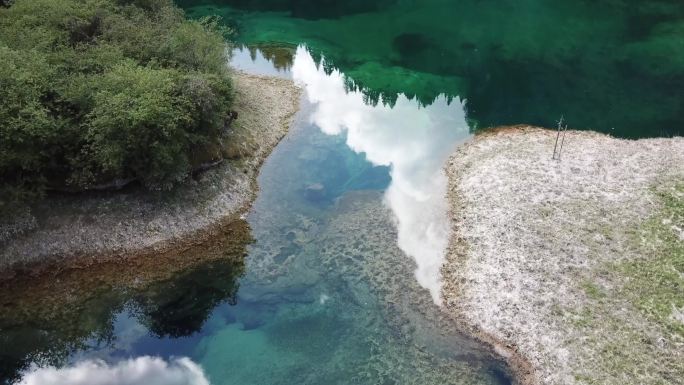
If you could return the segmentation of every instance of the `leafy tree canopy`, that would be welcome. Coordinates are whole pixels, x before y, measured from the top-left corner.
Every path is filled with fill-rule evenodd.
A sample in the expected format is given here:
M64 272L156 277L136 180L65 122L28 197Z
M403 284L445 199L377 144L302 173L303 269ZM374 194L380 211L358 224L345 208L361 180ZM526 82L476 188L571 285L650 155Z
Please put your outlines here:
M232 91L228 72L225 33L214 19L186 20L182 12L169 0L3 0L0 9L0 149L0 210L51 188L76 190L89 188L119 179L137 179L150 188L168 188L186 176L209 145L216 142L221 134L231 107Z

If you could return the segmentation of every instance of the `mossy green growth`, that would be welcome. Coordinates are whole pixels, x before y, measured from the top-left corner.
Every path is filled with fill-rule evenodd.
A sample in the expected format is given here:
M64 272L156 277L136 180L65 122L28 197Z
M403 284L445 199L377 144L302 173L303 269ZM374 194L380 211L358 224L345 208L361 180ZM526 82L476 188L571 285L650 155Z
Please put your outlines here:
M597 285L593 283L588 281L584 281L582 284L582 288L584 289L586 295L590 298L596 300L600 300L601 298L605 296L605 294Z
M642 252L642 257L622 264L618 268L620 273L625 275L623 291L627 298L650 319L656 322L670 332L684 339L684 242L682 238L684 234L684 180L658 186L653 189L661 204L661 209L644 223L636 234L635 241L636 245Z

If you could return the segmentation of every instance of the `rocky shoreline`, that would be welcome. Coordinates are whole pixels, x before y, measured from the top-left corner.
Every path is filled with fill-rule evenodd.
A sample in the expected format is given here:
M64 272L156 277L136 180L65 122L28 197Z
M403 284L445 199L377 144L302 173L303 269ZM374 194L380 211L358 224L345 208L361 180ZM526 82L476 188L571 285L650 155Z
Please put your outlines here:
M673 302L671 316L656 318L638 300L653 294L662 302L663 292L644 291L629 268L648 264L672 242L676 259L684 237L678 217L663 212L667 207L661 196L684 197L684 138L621 140L591 132L568 131L561 161L551 160L556 132L535 127L515 126L486 131L458 149L446 166L452 233L446 262L442 268L444 309L460 326L461 330L493 348L508 363L519 384L645 383L680 383L684 372L684 304ZM286 133L299 105L300 90L290 80L239 73L235 74L237 122L224 149L230 159L193 177L187 184L163 196L139 191L52 196L0 230L0 288L5 293L33 292L20 308L31 308L51 297L69 297L72 287L59 289L31 281L34 276L62 277L67 281L80 280L95 288L107 277L116 277L132 287L169 276L186 267L206 261L241 255L250 239L250 229L243 217L257 193L256 177L263 161ZM654 219L674 234L675 242L654 239L644 226ZM8 303L0 307L16 308L18 304ZM665 293L667 301L674 293Z
M63 270L84 267L103 262L118 262L131 258L183 250L211 239L221 233L229 232L242 241L249 238L248 226L241 216L248 210L257 190L256 178L261 164L287 132L298 107L301 90L291 81L285 79L234 72L234 83L236 94L235 109L239 116L228 134L224 150L229 158L215 167L192 177L186 184L163 194L141 191L50 196L22 216L0 226L0 280L8 280L18 275L54 274Z
M591 132L567 131L561 161L552 160L556 131L524 126L500 128L477 135L473 140L458 149L447 164L452 238L442 272L444 283L442 293L447 311L455 315L469 332L495 348L508 362L522 384L633 384L681 383L684 373L684 322L681 291L683 244L681 207L684 193L684 138L622 140Z

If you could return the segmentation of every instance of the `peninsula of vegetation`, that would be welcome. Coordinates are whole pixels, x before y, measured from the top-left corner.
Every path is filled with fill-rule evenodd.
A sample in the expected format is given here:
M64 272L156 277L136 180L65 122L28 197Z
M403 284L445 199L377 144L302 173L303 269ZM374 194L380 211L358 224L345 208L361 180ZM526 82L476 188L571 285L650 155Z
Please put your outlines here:
M523 384L681 384L684 378L684 166L684 138L622 140L591 132L567 131L560 160L551 159L557 134L553 131L521 126L507 127L476 135L475 139L457 150L447 165L452 234L447 260L442 270L444 304L474 333L507 354L520 373Z
M18 269L71 266L181 248L190 243L198 243L219 231L230 231L242 242L249 237L245 224L236 225L254 197L258 167L286 132L299 103L299 89L289 80L255 76L232 71L227 67L229 51L224 31L214 19L188 20L170 0L17 0L0 6L0 100L0 180L0 269L6 277Z

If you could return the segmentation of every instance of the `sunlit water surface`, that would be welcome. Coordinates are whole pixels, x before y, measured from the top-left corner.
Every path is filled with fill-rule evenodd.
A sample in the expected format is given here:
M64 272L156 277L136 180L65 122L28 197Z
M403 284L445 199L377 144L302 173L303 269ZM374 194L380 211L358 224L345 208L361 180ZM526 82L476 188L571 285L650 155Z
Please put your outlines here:
M509 384L505 366L482 347L458 333L452 320L439 309L440 269L448 237L443 163L454 148L470 136L462 100L440 96L427 107L400 94L392 103L371 103L363 92L348 92L344 74L325 67L325 58L315 60L303 45L286 64L280 67L258 50L235 50L232 65L246 71L293 78L305 90L293 129L265 162L259 178L260 193L247 219L255 238L243 267L231 262L213 262L137 292L114 294L114 288L105 288L80 306L73 321L87 331L71 337L60 329L37 325L17 325L0 330L4 346L32 346L27 350L2 349L3 375L28 384L176 384L213 385L291 384Z

